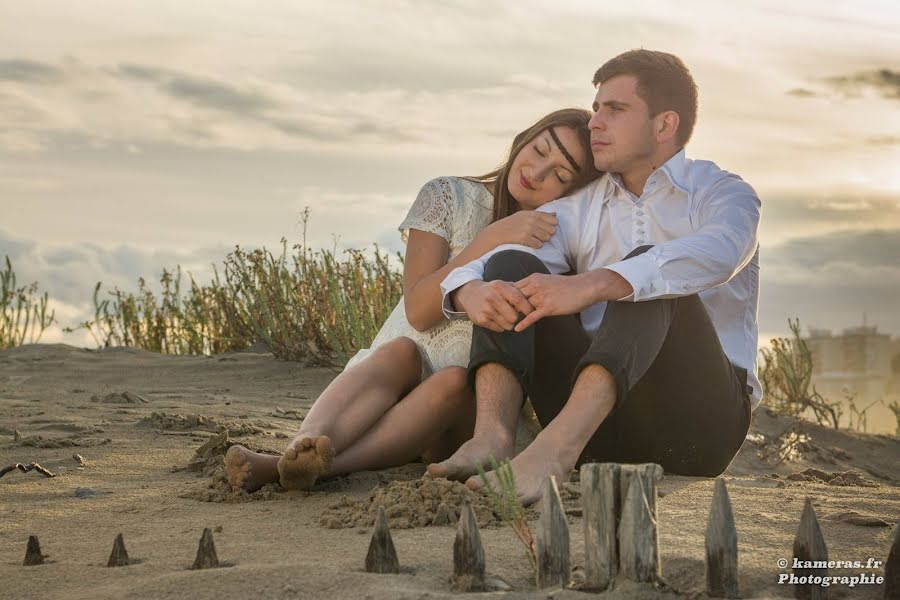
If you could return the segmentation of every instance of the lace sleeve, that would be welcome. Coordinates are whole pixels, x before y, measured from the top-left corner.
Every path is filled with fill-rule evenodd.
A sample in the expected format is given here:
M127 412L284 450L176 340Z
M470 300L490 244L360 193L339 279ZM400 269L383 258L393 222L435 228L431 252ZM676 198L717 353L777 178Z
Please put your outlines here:
M410 228L437 234L450 242L452 233L453 213L456 208L457 200L454 185L446 178L438 178L430 181L423 186L405 218L398 228L400 232L403 243L407 243Z

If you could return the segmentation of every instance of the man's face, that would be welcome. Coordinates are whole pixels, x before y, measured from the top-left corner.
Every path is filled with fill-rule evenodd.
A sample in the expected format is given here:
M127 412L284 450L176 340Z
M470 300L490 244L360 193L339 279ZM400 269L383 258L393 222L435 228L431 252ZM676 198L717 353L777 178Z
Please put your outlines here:
M657 141L654 132L654 120L650 117L648 107L644 100L640 98L636 91L637 79L630 75L618 75L604 82L598 87L593 106L594 114L589 123L591 134L591 148L595 167L602 171L622 173L645 163L653 154L657 146Z

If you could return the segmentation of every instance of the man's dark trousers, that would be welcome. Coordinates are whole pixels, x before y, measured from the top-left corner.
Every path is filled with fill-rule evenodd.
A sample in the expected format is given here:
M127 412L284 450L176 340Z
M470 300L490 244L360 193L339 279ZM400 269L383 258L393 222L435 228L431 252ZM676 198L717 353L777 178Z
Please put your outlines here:
M545 317L522 332L496 332L474 326L468 381L473 384L478 367L487 363L500 363L515 375L532 403L541 426L546 427L561 411L581 370L590 363L602 366L614 376L617 390L615 406L586 445L578 462L659 463L667 473L714 477L723 472L742 445L750 425L750 401L746 369L734 366L726 357L706 309L697 295L662 300L609 302L601 326L593 336L585 332L578 315ZM527 252L511 250L494 254L485 265L484 281L500 280L514 282L534 273L550 273L540 260ZM630 253L629 258L651 248L645 245Z

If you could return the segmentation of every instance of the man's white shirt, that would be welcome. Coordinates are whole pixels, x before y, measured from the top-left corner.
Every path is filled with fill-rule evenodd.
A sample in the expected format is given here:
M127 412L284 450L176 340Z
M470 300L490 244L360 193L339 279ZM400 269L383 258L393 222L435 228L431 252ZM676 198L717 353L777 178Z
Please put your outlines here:
M746 369L752 390L751 407L755 410L763 395L757 372L759 248L757 233L760 215L760 201L754 189L739 177L723 170L710 161L689 160L683 149L650 175L639 198L625 188L618 175L607 175L570 196L543 205L536 210L555 214L558 220L557 232L538 249L515 244L501 245L480 258L454 270L441 282L444 315L451 319L467 318L465 313L454 311L448 295L469 281L482 279L487 260L495 253L511 249L525 251L538 257L552 274L579 273L604 268L617 272L631 284L635 293L619 301L642 301L698 294L708 312L727 357L735 365ZM590 334L597 330L603 318L607 302L598 302L581 311L581 323ZM633 249L647 244L654 247L639 256L624 259Z

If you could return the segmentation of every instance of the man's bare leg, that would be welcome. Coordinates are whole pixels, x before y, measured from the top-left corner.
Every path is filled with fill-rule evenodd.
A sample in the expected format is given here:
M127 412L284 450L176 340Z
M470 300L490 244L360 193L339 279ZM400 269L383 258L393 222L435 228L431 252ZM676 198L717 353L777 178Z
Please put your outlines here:
M448 459L442 462L428 465L428 476L433 477L445 477L451 479L464 480L477 472L476 463L488 469L491 457L499 461L510 457L513 453L516 429L519 413L524 400L523 391L520 384L509 370L498 363L486 363L479 368L476 374L476 405L477 409L475 427L473 438L465 443Z
M609 414L614 406L616 395L615 378L605 369L597 365L589 365L581 371L569 399L558 415L539 434L534 441L511 462L519 498L524 505L532 504L541 497L541 487L546 478L552 475L560 482L567 480L581 453L597 429ZM472 476L465 482L470 489L477 490L484 486L480 476ZM496 475L492 472L486 474L492 486L497 487Z
M474 398L466 383L466 370L461 367L448 367L427 378L387 412L376 424L351 446L336 456L328 473L329 476L401 465L417 459L433 446L439 446L452 430L467 430L464 439L458 439L454 451L464 441L471 437L475 419Z
M392 406L419 382L421 374L421 357L415 343L408 338L402 337L383 344L358 364L338 375L320 396L306 416L297 435L288 446L277 465L281 485L287 489L308 489L313 485L317 477L328 472L331 468L333 458L348 448L367 432Z

